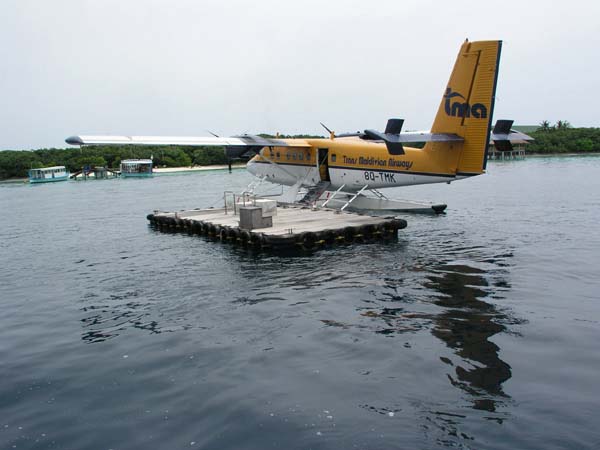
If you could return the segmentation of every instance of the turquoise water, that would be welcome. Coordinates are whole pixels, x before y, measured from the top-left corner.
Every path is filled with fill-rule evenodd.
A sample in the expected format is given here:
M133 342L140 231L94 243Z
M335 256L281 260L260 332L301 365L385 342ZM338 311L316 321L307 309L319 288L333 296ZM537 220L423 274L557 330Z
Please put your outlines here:
M150 178L24 185L0 184L0 377L0 448L73 449L205 448L210 449L268 448L363 449L418 448L516 449L600 447L598 382L600 327L600 157L573 157L490 163L488 175L448 185L434 185L391 190L389 196L448 202L446 216L405 216L409 227L400 232L398 243L340 247L298 257L254 255L237 248L183 234L166 234L150 229L144 216L155 209L169 210L219 205L224 190L242 190L252 179L245 171L193 173Z

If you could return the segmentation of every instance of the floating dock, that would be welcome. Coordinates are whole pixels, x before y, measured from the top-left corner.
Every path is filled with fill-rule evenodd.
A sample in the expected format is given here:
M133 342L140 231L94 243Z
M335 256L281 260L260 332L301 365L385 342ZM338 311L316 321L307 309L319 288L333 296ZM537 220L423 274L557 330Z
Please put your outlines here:
M80 170L70 175L70 178L78 181L83 180L91 180L89 179L97 180L115 178L120 175L119 173L110 169L103 167L85 167Z
M146 217L151 225L163 231L178 231L207 236L212 239L256 249L279 250L301 249L312 250L332 245L379 241L397 240L398 230L405 228L407 224L405 220L389 216L383 217L366 215L325 208L316 209L297 205L284 205L270 206L267 202L275 203L272 199L262 204L256 201L248 206L187 210L175 212L164 212L156 211ZM249 219L251 215L255 217L255 222Z

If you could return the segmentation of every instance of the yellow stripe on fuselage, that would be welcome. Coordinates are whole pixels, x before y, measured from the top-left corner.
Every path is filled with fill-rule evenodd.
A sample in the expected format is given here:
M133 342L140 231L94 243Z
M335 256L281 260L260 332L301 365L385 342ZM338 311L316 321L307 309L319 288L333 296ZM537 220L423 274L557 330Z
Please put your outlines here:
M261 150L260 154L253 158L253 161L258 162L266 162L270 161L278 164L287 165L298 165L310 167L316 167L316 151L311 147L302 146L300 147L293 147L295 139L287 139L285 140L291 147L266 147Z
M302 139L303 143L308 142L311 147L294 147L294 139L285 140L291 147L282 147L264 148L260 153L273 162L281 164L289 164L315 167L318 149L328 149L328 166L335 167L362 170L369 170L452 176L456 175L456 169L462 143L445 143L442 149L431 148L427 150L408 147L404 147L405 154L397 156L390 155L384 143L364 141L358 138L341 138L339 139ZM265 158L256 156L254 162L267 162Z

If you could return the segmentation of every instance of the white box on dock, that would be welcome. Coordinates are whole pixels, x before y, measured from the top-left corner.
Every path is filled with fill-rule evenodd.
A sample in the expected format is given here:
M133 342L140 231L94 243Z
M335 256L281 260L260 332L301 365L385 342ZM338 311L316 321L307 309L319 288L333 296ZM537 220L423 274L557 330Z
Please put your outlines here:
M240 207L249 206L254 206L262 208L262 217L272 217L277 215L277 201L270 199L257 199L249 201L243 202L238 202L236 206L238 211Z

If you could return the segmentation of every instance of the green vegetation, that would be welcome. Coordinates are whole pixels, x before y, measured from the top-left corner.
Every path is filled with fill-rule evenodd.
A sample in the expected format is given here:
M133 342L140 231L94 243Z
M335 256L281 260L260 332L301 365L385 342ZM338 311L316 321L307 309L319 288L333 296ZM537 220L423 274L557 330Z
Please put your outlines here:
M26 177L29 169L59 165L64 165L72 172L79 170L85 165L118 168L122 159L153 158L155 167L183 167L195 165L214 165L227 163L223 147L131 146L126 145L118 146L109 146L94 146L79 148L58 149L54 148L29 151L0 151L0 179ZM527 153L551 154L600 152L600 128L573 128L568 121L562 120L553 125L544 120L535 131L526 131L535 139L527 147ZM324 136L304 135L280 135L279 138L321 138ZM265 134L260 136L272 138L276 136Z
M535 131L526 133L535 139L526 148L526 152L531 153L550 154L600 152L600 128L573 128L568 121L560 120L553 126L546 120L540 123L539 128Z
M27 177L28 169L35 168L64 165L72 173L79 170L84 166L103 166L117 169L122 159L142 159L153 158L155 167L188 167L194 165L211 165L228 164L222 147L190 147L164 146L100 145L77 148L58 149L54 148L29 151L0 151L0 179ZM279 138L322 138L322 136L300 135L280 135ZM274 138L273 135L262 134L259 136Z
M29 169L59 165L64 165L72 172L79 170L84 166L105 166L111 168L118 168L122 159L153 158L156 167L183 167L195 165L214 165L227 163L223 147L182 147L170 146L166 147L146 146L110 146L94 146L79 148L58 149L54 148L29 151L0 151L0 179L19 177L26 177Z

